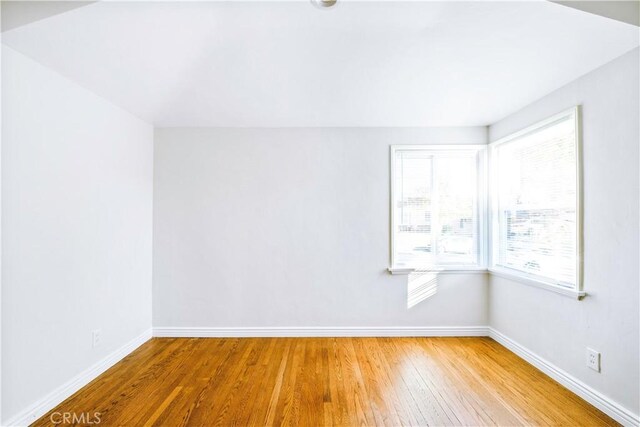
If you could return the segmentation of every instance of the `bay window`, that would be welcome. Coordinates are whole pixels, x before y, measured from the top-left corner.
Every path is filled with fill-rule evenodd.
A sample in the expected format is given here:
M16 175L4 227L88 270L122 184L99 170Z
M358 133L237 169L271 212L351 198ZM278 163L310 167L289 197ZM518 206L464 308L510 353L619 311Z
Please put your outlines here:
M581 271L582 256L579 109L576 107L485 146L449 145L391 146L391 273L415 270L489 270L493 273L568 294L582 296ZM485 162L487 147L489 163Z

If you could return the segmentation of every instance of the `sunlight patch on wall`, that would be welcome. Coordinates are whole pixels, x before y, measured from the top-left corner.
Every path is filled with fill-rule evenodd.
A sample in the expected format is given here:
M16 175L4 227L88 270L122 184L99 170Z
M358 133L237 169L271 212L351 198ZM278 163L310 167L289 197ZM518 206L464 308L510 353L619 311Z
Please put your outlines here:
M436 294L438 289L438 282L437 280L438 272L423 270L416 270L408 275L407 292L407 308L411 308L430 297Z

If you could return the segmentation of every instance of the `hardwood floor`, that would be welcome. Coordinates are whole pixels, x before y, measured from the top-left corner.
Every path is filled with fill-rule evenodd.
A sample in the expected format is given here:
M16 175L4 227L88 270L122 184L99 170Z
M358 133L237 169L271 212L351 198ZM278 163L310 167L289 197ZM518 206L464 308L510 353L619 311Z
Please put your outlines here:
M489 338L226 338L222 339L154 338L35 423L38 427L52 424L51 413L58 422L63 412L100 414L101 426L174 426L283 425L306 426L339 425L344 426L373 425L502 425L617 425L613 420Z

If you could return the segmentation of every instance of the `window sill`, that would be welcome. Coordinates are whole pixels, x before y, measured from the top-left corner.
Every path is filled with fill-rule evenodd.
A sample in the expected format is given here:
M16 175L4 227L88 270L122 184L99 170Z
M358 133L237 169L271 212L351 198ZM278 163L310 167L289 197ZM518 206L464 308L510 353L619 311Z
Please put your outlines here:
M564 288L548 282L515 274L499 269L489 269L489 273L493 275L515 281L530 286L539 288L566 296L574 299L581 300L587 295L585 291L579 291L577 290Z
M483 274L487 273L487 269L483 267L464 267L443 267L435 268L428 270L422 270L413 268L401 267L390 267L387 269L390 274L395 275L407 275L415 272L426 271L433 273L444 274Z
M428 272L440 274L484 274L488 273L500 277L512 280L530 286L539 288L578 300L582 300L587 294L586 292L563 288L543 281L525 277L519 275L496 269L487 269L483 267L470 267L446 268L434 268ZM419 270L413 268L399 267L391 267L386 270L392 275L408 275Z

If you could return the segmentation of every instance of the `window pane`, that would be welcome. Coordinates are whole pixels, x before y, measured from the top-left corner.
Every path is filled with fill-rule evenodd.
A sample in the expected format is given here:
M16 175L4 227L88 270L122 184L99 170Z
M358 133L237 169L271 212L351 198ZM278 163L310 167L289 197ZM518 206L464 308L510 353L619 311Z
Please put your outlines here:
M397 151L395 162L395 188L394 193L396 197L394 217L396 222L395 227L395 239L394 243L396 264L405 265L428 264L432 263L431 197L432 193L432 157L427 153L420 151L415 150L411 151Z
M544 277L569 287L575 286L577 270L577 179L575 117L571 115L537 130L499 145L496 149L497 172L496 176L498 236L497 265Z
M477 230L476 205L477 182L476 157L465 156L467 157L444 157L436 159L436 172L435 176L437 183L436 187L438 239L437 246L438 259L440 264L472 264L477 262L476 247Z
M394 199L393 204L394 214L393 235L394 243L394 267L425 268L452 265L478 265L478 220L477 215L478 169L478 151L474 149L463 150L426 149L396 149L394 157Z

